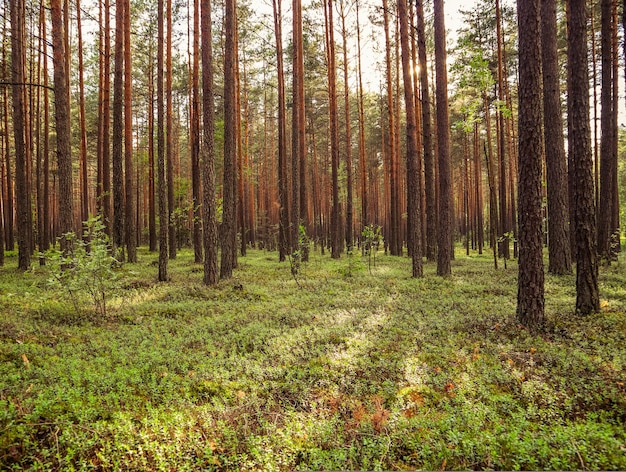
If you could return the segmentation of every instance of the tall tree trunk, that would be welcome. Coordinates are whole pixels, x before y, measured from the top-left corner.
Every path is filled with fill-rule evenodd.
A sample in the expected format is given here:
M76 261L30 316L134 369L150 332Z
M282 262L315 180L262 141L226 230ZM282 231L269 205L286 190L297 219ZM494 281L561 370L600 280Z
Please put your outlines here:
M173 217L176 205L175 196L174 147L173 99L173 82L172 57L173 53L172 48L172 31L173 27L172 14L172 0L166 0L166 27L165 50L165 78L166 122L165 126L166 138L167 195L168 213L168 218L167 223L168 227L169 255L169 259L175 259L177 254L177 240L176 227L173 223Z
M50 242L50 219L49 196L49 157L50 153L49 132L50 128L49 121L49 112L48 45L46 29L46 21L45 14L46 10L42 3L41 10L41 23L40 27L41 43L41 58L42 62L43 90L43 142L41 174L42 179L41 186L37 188L40 193L40 202L38 211L40 212L39 237L39 251L44 252L49 248ZM44 262L46 258L40 258L40 263ZM5 244L0 244L1 249Z
M361 233L366 226L370 224L369 207L367 187L368 179L365 138L365 124L364 105L362 61L361 42L361 31L359 19L359 8L360 0L356 0L356 17L357 39L358 82L358 102L359 124L359 145L358 149L359 155L359 162L361 185L360 193L361 199Z
M219 281L218 262L217 208L215 198L216 189L214 137L215 127L214 110L213 66L211 9L210 0L201 0L202 56L203 117L204 126L203 131L203 164L202 168L203 176L203 227L204 267L204 284L213 285Z
M148 132L148 215L149 241L149 251L154 253L157 249L156 209L155 200L155 157L154 134L154 102L155 98L154 93L154 74L153 51L153 43L152 38L149 41L149 57L148 61L149 65L148 86L148 116L147 120Z
M242 49L243 59L244 83L243 92L241 85L241 75L239 67L239 55L236 56L235 70L236 98L235 106L236 114L236 167L237 183L236 192L237 210L236 217L238 230L236 230L239 237L240 253L242 257L246 255L246 251L248 242L248 230L246 217L247 207L247 199L245 188L244 152L242 134L242 111L245 115L247 92L245 86L245 45ZM239 34L236 30L235 49L239 51ZM233 268L237 268L237 251L235 250L233 257ZM242 94L244 95L243 100L244 104L242 106Z
M618 249L621 253L622 248L621 243L621 233L622 229L620 219L620 209L619 192L616 191L615 194L617 207L614 213L617 217L617 221L615 222L615 226L618 230L617 239ZM622 0L622 31L626 32L626 0ZM626 60L626 41L623 42L624 53L624 57ZM617 182L616 185L617 188Z
M413 3L409 2L408 7L408 12L409 20L408 24L409 32L409 42L411 51L410 66L412 71L413 93L415 104L416 126L417 153L420 170L418 174L418 185L420 192L419 196L420 202L419 227L417 231L420 238L420 244L422 257L426 246L426 199L425 184L423 168L423 160L422 115L420 94L419 67L417 37L416 15L414 10ZM408 177L407 179L407 190L408 188Z
M57 138L57 161L59 184L58 196L59 210L59 228L62 235L73 231L73 204L70 115L69 111L68 78L66 74L65 61L66 52L64 36L66 35L63 24L63 16L59 0L51 0L51 15L54 73L55 105L55 115ZM71 240L61 237L61 249L65 252L72 251ZM30 204L28 210L30 216Z
M326 31L328 82L329 104L330 138L331 166L332 182L331 241L331 257L335 259L340 258L342 244L341 241L341 210L339 192L339 183L338 179L339 169L339 138L336 82L336 65L334 35L333 16L333 4L332 0L325 0L324 5L325 9Z
M255 194L255 187L252 176L259 173L254 171L254 166L251 162L251 155L250 136L251 130L256 124L251 112L249 96L248 97L249 83L246 62L245 60L243 66L244 78L244 89L245 93L243 114L244 118L244 126L242 130L242 140L244 179L244 191L246 206L246 210L245 214L246 220L247 236L246 240L252 249L256 247L257 235L257 213L255 207L255 202L258 201Z
M451 274L453 194L451 172L449 119L448 112L447 65L446 38L443 5L443 0L434 0L435 50L436 85L437 121L437 142L439 173L439 207L437 275L446 276Z
M400 50L399 41L400 35L398 17L394 14L393 19L395 33L394 38L394 62L395 68L394 79L394 111L395 115L394 120L395 125L392 136L395 141L395 152L392 163L392 182L397 182L392 187L392 198L395 202L396 228L395 235L396 239L395 244L398 249L397 256L402 256L406 234L406 222L403 218L403 211L406 207L404 200L406 189L404 174L401 170L401 160L400 153L401 149L400 134L401 115L400 110L400 77L401 73L400 68Z
M124 19L125 11L124 4L121 0L116 6L115 62L114 68L113 103L113 141L112 148L113 200L113 239L114 255L124 261L124 226L125 222L124 207L124 201L123 144L124 125L123 120L123 85L124 81L123 77L124 71L123 63L124 59L124 31L125 23Z
M549 273L560 275L571 273L571 269L567 167L563 136L563 125L561 112L559 70L557 45L556 14L557 0L541 0L541 34L543 85L544 134L547 174L548 236L549 263L548 268Z
M510 258L509 238L508 234L511 229L511 225L509 221L509 209L507 205L507 183L506 160L506 150L505 146L506 136L505 120L503 110L497 111L498 146L499 168L499 177L500 233L501 242L500 253L506 260ZM503 54L503 38L501 24L501 10L499 0L495 0L496 28L497 51L498 65L497 69L498 85L498 99L501 105L505 103L505 96Z
M4 239L7 250L14 250L14 235L13 218L14 214L13 199L13 180L11 170L11 165L9 111L9 88L7 87L2 90L3 106L7 112L3 114L2 125L3 123L3 147L4 153L1 159L0 170L3 172L1 176L3 181L2 196L2 217L4 221ZM6 69L11 62L7 56L7 45L4 41L2 44L2 57L0 63L0 72L4 78L14 73ZM6 17L4 17L3 26L3 38L8 36L7 26L8 22ZM12 8L12 3L9 3L9 8Z
M611 255L613 259L617 259L617 254L620 250L620 204L618 184L618 129L619 125L618 121L619 111L619 55L618 32L618 15L617 8L618 0L613 0L612 5L612 28L611 32L612 54L612 95L613 99L612 108L613 113L612 122L613 125L612 130L612 166L611 173L613 181L612 185L613 189L613 196L611 220L610 231L610 243Z
M465 236L466 255L469 256L470 252L470 240L471 236L470 217L470 207L469 184L469 143L468 132L463 132L463 165L461 170L460 168L462 183L462 191L460 197L462 201L462 209L463 207L461 227L462 225L462 232Z
M306 135L304 81L304 64L302 6L301 0L293 0L293 97L292 120L292 176L292 248L301 256L301 250L299 242L299 229L301 221L306 217L306 198L302 198L305 194L303 186L305 174L304 166L306 154Z
M575 207L573 225L576 243L576 312L585 315L599 310L598 272L598 264L596 248L596 214L594 200L593 170L589 120L589 87L586 24L587 19L586 8L586 0L568 0L570 20L568 34L568 70L570 79L568 95L569 153L572 157L573 168L569 169L577 183L574 187L574 201L569 203Z
M278 107L278 182L279 208L279 261L284 261L290 250L289 233L288 180L286 162L287 157L286 136L285 91L282 38L282 19L281 0L273 0L273 9L275 33L276 45L277 69Z
M590 25L590 29L589 33L591 49L592 76L593 108L593 166L595 193L595 203L597 209L599 205L599 192L600 188L599 181L599 146L598 119L597 75L597 57L596 34L595 8L589 8ZM569 192L570 202L573 198L573 188L572 179L573 173L570 173L570 178L569 180L570 186ZM570 231L570 236L572 243L572 254L575 258L574 250L575 246L575 241L573 231ZM570 221L573 222L574 218L572 205L570 203ZM573 169L573 164L568 156L568 164Z
M27 154L25 140L25 109L23 91L25 85L23 52L26 45L24 31L25 4L23 0L11 0L10 4L11 26L11 51L13 110L13 124L16 168L16 194L18 249L18 269L27 270L30 266L32 223L26 159ZM60 6L53 0L51 4L53 15L53 37L55 66L57 60L63 59L64 50L57 50L59 40L63 39L63 29L58 27L61 19ZM65 91L61 87L65 84L57 81L56 66L55 69L55 91ZM59 150L60 159L62 159L61 152L69 150L69 135L66 133L67 144ZM59 108L63 108L63 104L57 102L57 123L59 116ZM61 132L69 132L69 128L64 128L64 122L61 126ZM59 78L65 80L64 74L60 73ZM70 226L65 232L72 231ZM69 114L65 117L69 120Z
M518 126L519 152L518 196L519 206L519 258L517 312L517 319L525 326L534 331L541 329L544 323L544 281L542 247L542 144L541 117L541 100L537 92L541 86L540 4L540 0L518 0L519 50L519 96L518 100L519 114Z
M490 243L493 252L494 264L494 268L498 269L497 252L497 236L498 220L497 197L496 189L495 166L493 157L491 133L491 116L487 94L486 92L483 92L483 101L485 112L486 142L484 144L484 151L486 162L488 178L489 194L489 211Z
M79 157L80 176L81 214L81 221L84 222L89 219L89 202L88 179L87 144L86 118L85 109L84 80L84 70L82 33L81 10L80 0L76 0L76 16L78 48L77 47L78 59L79 91L79 124L80 134Z
M300 246L300 224L306 220L307 214L306 187L306 121L304 87L304 41L302 35L302 0L293 0L293 11L294 69L293 83L294 91L292 133L294 133L292 140L293 147L292 154L294 160L292 164L293 194L293 201L294 213L291 217L294 223L293 245L304 260L308 260L308 255Z
M383 15L385 39L386 84L387 90L387 102L389 125L389 156L390 188L391 194L388 202L390 206L390 223L388 231L389 237L389 247L391 255L400 255L403 249L398 245L401 239L398 235L400 228L400 215L398 215L399 206L397 200L399 183L395 171L397 156L395 133L396 127L395 120L392 79L391 50L391 41L389 23L389 15L388 0L383 0Z
M484 215L483 210L484 206L483 201L483 193L482 172L480 154L480 136L478 122L476 122L474 129L474 171L475 189L477 240L478 253L483 254L484 240Z
M168 277L168 216L167 193L166 171L165 154L165 128L164 89L164 0L158 0L157 25L157 71L156 75L157 87L157 180L159 223L159 253L158 276L158 281L167 281ZM174 240L169 243L174 244Z
M14 215L14 196L13 192L14 184L14 180L11 169L10 135L9 120L9 113L4 113L4 128L5 150L3 165L5 172L4 180L6 183L3 190L3 217L5 222L4 226L5 230L5 247L7 251L13 251L15 246ZM3 95L4 99L4 108L8 110L9 104L9 94L6 88ZM3 68L8 62L7 60L3 60Z
M430 88L429 86L426 41L426 34L424 17L423 0L416 0L417 32L420 84L422 104L421 108L422 114L422 122L424 165L424 176L426 200L426 259L434 262L437 252L437 204L435 186L435 157L433 151L433 134L432 130Z
M236 38L237 25L236 10L236 0L225 0L225 52L224 65L224 173L223 196L223 212L221 232L221 254L220 277L224 279L232 277L235 253L236 223L236 191L237 185L236 166L237 144L236 89L236 65L237 61Z
M421 277L423 273L422 252L420 231L421 225L421 187L420 189L421 161L419 155L417 133L416 99L414 92L409 35L409 29L408 12L406 0L398 0L398 12L400 24L400 33L404 90L406 114L407 152L406 160L408 184L407 189L408 226L410 233L407 239L409 246L409 253L412 259L412 277Z
M200 0L194 0L193 5L193 54L191 80L191 108L192 112L191 119L191 163L192 185L193 225L193 235L194 261L197 263L203 262L202 217L201 175L200 170L200 113L199 88L199 69L200 47L199 41L200 9Z
M351 253L354 243L354 226L353 179L352 156L351 127L350 104L349 96L350 92L348 69L348 45L347 38L348 34L345 21L346 17L345 4L345 0L340 2L341 29L343 44L343 67L344 89L344 105L346 154L346 217L345 236L347 251Z
M106 233L112 237L111 191L111 148L109 143L110 135L110 69L111 46L110 41L111 32L110 27L110 0L104 0L104 46L102 80L102 109L101 124L102 128L101 132L102 146L101 150L102 154L102 173L101 178L102 192L101 196L102 202L102 217Z
M614 120L613 105L617 106L617 102L613 96L612 31L613 25L612 0L601 0L601 65L602 69L601 80L601 138L600 161L600 193L598 213L598 252L601 259L608 263L614 256L611 244L614 194L616 190L614 187L613 170L615 166L614 159Z
M131 52L130 37L131 33L130 10L130 0L123 0L124 10L124 102L124 143L125 147L124 154L125 196L125 242L127 250L127 260L132 263L137 261L137 254L136 247L137 243L136 208L136 199L133 180L134 175L133 166L133 156L132 115L132 75Z

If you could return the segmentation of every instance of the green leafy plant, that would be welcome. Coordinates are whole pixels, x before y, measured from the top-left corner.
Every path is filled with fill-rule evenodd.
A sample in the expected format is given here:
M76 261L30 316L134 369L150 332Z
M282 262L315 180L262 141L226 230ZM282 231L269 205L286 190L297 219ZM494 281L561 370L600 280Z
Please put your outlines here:
M365 227L362 232L363 242L363 248L364 254L368 256L368 269L371 275L372 259L374 267L376 264L376 254L382 240L382 231L380 226L371 224Z
M291 273L297 285L300 287L300 282L298 277L300 273L302 262L307 262L309 257L310 245L311 241L306 232L304 225L299 225L299 233L298 246L289 257L290 267Z
M305 226L301 224L299 227L299 248L301 256L301 262L307 262L309 259L310 248L311 244L311 240L306 231Z
M346 253L347 266L341 269L340 268L340 273L345 277L352 277L355 272L363 268L361 261L357 258L356 258L353 250L349 249Z
M99 218L93 218L85 222L83 238L79 238L72 232L63 235L73 249L70 253L66 254L57 249L51 249L40 256L45 258L48 277L47 285L54 290L65 293L71 301L77 313L81 312L85 298L89 299L96 313L103 316L107 316L107 303L112 291L118 289L120 284L118 273L115 269L120 265L119 261L111 255L111 243L102 223Z
M623 381L626 368L624 299L626 276L618 267L601 268L604 308L592 317L573 317L572 277L547 275L549 328L541 335L532 334L510 319L515 309L516 271L492 271L491 253L467 255L457 250L454 278L436 278L434 264L426 264L424 279L407 277L409 259L377 254L377 278L339 276L347 260L315 257L301 269L307 280L300 291L277 274L276 256L252 248L237 268L238 289L226 283L207 288L193 263L194 253L185 247L170 265L174 276L167 284L155 283L154 255L140 246L132 274L121 279L125 302L105 324L59 323L58 315L72 321L70 305L48 303L45 314L31 302L38 296L66 298L46 288L47 272L40 270L27 277L11 268L0 269L0 470L180 470L385 470L389 469L622 470L626 468L624 417L626 410Z
M510 232L506 232L498 238L497 243L507 245L511 242L515 243L516 241L513 231L508 231ZM507 269L507 260L508 259L504 258L504 268Z

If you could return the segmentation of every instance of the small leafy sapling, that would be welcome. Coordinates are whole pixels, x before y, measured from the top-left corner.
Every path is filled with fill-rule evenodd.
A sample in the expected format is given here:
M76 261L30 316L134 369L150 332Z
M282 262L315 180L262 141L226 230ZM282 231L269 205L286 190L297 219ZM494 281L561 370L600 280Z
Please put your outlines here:
M50 288L65 293L79 315L85 298L90 300L96 313L103 316L107 317L107 303L111 293L119 287L119 277L116 269L121 264L111 253L111 244L103 224L98 217L85 221L83 238L78 238L72 231L61 236L70 242L71 252L64 253L56 249L50 249L40 256L45 258L48 277L47 283Z
M302 223L299 227L299 244L301 259L302 262L308 262L309 258L311 242L311 238L307 234L305 226Z
M300 271L302 262L307 262L309 257L310 244L311 242L306 232L304 225L299 225L299 230L298 247L288 256L290 264L291 273L298 287L301 287L299 280Z
M362 233L364 254L368 256L368 269L371 275L372 259L374 267L376 264L376 253L382 240L381 226L371 224L364 227Z
M347 267L339 271L346 277L353 277L354 273L360 270L364 267L360 259L360 258L355 257L354 249L351 246L346 253Z
M609 263L612 261L618 261L618 254L620 251L620 243L621 231L619 227L611 234L610 243L610 248Z
M506 232L501 236L499 237L497 241L499 244L503 244L508 245L511 241L515 243L516 242L513 231L508 231L510 232ZM507 260L508 259L504 258L504 268L507 269Z

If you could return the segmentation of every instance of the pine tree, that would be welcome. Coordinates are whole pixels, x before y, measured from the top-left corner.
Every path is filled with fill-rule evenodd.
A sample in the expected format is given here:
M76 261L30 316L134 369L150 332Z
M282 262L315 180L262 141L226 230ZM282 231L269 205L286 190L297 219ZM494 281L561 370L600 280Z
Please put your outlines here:
M519 206L519 255L517 309L517 319L524 325L534 331L541 329L544 323L544 281L542 247L542 155L541 104L540 96L535 92L541 88L540 10L539 0L518 0L519 49L519 96L518 100L519 116L518 126L519 152L518 196Z

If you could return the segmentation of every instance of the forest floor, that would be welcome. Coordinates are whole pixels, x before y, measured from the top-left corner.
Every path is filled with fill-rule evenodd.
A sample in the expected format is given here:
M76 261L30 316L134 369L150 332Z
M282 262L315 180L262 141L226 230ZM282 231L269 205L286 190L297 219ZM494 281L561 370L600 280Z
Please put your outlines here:
M425 278L410 279L410 259L379 255L370 271L367 257L353 256L334 261L315 252L294 279L288 263L278 263L277 254L255 250L240 258L234 277L213 288L202 285L202 266L193 263L193 253L184 249L170 265L171 282L156 283L157 255L141 249L138 263L117 268L115 282L107 287L107 315L97 314L87 295L50 289L50 274L41 269L21 274L13 254L0 269L0 470L121 470L128 471L360 469L527 469L626 469L626 272L623 261L601 269L602 312L583 318L573 313L575 276L545 277L547 326L543 335L533 335L515 322L517 263L510 260L507 269L494 270L490 256L456 254L451 278L436 277L434 264L425 264Z

